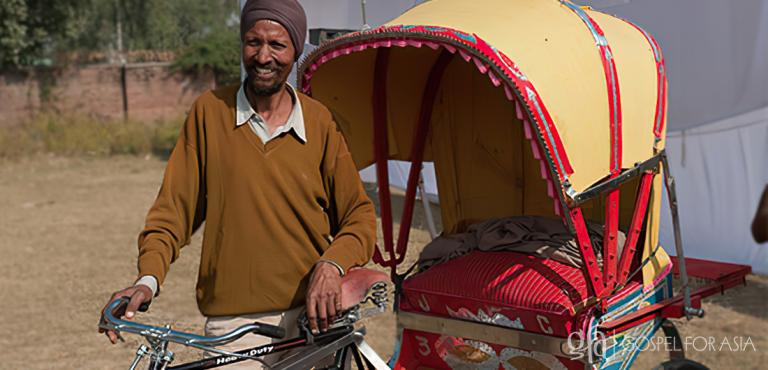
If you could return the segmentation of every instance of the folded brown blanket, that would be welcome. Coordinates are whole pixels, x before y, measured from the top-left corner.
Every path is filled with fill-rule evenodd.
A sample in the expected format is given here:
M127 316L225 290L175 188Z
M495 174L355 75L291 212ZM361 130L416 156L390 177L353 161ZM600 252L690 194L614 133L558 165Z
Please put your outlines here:
M476 250L483 251L511 251L536 255L545 258L551 258L565 264L579 268L583 266L577 242L562 220L538 216L517 216L489 220L469 226L467 232L438 237L426 246L422 252L417 263L421 271L437 263L441 263ZM599 265L602 266L603 226L595 223L587 223L588 232ZM620 230L617 236L617 254L621 253L626 237Z

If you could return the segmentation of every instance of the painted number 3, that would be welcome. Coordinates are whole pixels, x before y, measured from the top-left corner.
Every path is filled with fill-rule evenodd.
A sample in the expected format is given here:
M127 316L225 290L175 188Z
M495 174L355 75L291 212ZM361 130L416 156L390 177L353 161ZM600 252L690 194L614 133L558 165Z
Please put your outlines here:
M428 340L424 337L420 336L415 336L416 341L418 342L419 354L424 357L430 356L431 352L431 351Z

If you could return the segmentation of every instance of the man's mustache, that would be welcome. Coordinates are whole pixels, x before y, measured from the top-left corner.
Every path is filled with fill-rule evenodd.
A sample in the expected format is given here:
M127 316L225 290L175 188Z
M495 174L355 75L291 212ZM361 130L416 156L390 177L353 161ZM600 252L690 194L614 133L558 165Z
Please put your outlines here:
M252 63L249 65L249 69L253 70L258 69L256 68L261 69L280 72L280 71L284 70L285 66L282 66L276 63L262 64L256 63Z

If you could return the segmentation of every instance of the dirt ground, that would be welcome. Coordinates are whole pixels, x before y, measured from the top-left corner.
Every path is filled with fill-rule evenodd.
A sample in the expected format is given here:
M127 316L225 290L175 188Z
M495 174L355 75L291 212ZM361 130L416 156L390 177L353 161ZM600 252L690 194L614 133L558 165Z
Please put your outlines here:
M139 342L137 337L127 337L125 343L110 345L104 336L95 332L100 310L112 291L131 284L135 276L136 238L161 180L164 163L154 158L118 157L105 159L37 157L17 162L0 163L0 316L0 369L118 369L127 367ZM733 289L726 294L705 301L706 318L679 322L682 336L715 338L717 350L689 348L688 356L715 369L765 369L768 361L768 277L750 275L747 286ZM140 321L156 324L171 324L179 330L201 331L203 321L193 298L201 240L198 235L194 242L182 251L151 311L138 317ZM386 359L392 352L394 336L394 316L389 312L366 322L369 343ZM666 353L659 351L643 352L633 368L648 369L665 359ZM423 228L421 210L417 210L412 246L422 246L429 238ZM196 359L199 353L176 347L177 360ZM735 345L734 336L753 344L742 349ZM723 340L729 340L733 349L721 346ZM413 258L418 248L411 248L409 259Z

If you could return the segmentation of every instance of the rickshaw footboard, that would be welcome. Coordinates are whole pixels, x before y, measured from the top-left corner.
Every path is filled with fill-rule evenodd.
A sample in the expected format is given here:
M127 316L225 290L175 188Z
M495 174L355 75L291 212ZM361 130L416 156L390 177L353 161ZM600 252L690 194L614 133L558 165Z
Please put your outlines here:
M746 283L746 277L751 271L751 266L691 258L685 258L688 277L709 281L706 285L691 291L691 308L701 308L701 300L717 293L722 293L726 290ZM599 326L600 330L609 335L626 330L647 321L657 318L678 318L686 316L684 305L684 298L682 294L678 294L670 298L644 308L625 316L604 323ZM674 274L679 275L678 258L671 256Z

